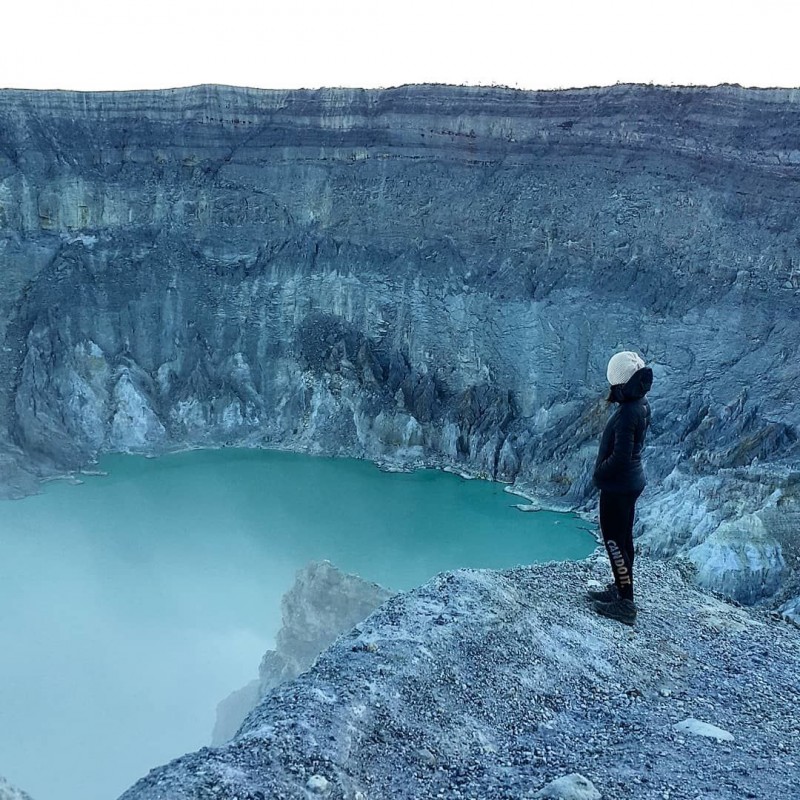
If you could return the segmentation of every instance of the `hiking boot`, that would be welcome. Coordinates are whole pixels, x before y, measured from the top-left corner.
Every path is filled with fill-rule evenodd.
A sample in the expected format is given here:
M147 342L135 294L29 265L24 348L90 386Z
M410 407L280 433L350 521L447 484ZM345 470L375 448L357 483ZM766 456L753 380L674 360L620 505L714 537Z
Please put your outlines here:
M615 582L610 582L604 590L587 590L586 594L588 598L594 601L609 602L613 602L620 599L618 590Z
M595 611L599 614L619 621L628 625L632 625L635 623L637 612L636 606L632 600L624 599L620 598L612 602L602 602L596 601L593 605Z

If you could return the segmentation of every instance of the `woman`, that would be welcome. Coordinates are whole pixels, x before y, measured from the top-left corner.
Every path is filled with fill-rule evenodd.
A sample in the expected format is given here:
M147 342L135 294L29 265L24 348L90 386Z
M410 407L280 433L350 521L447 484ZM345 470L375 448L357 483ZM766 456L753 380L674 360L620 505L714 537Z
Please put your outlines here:
M601 441L593 475L594 484L600 490L599 511L601 533L610 559L614 582L604 591L589 593L597 612L630 625L634 624L636 617L633 589L633 563L634 559L633 528L636 501L647 484L641 462L641 455L650 421L650 406L645 396L652 386L653 372L636 352L624 351L614 355L608 363L607 378L611 386L607 401L620 404L606 425Z

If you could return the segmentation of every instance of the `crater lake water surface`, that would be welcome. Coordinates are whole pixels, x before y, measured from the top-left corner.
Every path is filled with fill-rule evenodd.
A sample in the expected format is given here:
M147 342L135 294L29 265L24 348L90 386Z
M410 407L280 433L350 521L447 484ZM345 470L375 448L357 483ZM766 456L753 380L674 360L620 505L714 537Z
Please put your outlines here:
M432 470L389 474L364 461L315 457L283 452L228 449L184 452L155 459L118 455L104 457L98 466L106 476L83 476L83 485L49 482L40 496L0 503L0 773L39 800L112 800L151 768L209 743L219 701L257 676L258 663L280 627L280 599L293 583L296 571L314 559L327 559L340 568L400 592L425 582L439 571L461 568L503 568L539 561L586 558L596 545L586 523L573 515L545 512L522 514L512 504L525 501L503 491L503 485Z

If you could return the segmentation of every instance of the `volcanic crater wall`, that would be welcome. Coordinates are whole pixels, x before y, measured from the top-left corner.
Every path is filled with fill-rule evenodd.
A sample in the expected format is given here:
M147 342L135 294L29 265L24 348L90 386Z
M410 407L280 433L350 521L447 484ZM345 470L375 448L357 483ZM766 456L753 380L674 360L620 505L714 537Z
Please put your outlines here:
M450 465L511 482L556 506L588 510L596 503L590 472L605 419L605 363L618 348L638 349L654 368L653 423L645 456L649 485L636 523L643 549L661 555L684 554L698 564L700 580L746 602L793 592L798 535L800 276L800 96L795 91L627 86L555 92L422 85L383 90L268 91L204 86L168 91L105 93L0 91L0 485L10 497L34 491L39 477L82 466L103 451L157 452L190 445L272 446L411 464Z

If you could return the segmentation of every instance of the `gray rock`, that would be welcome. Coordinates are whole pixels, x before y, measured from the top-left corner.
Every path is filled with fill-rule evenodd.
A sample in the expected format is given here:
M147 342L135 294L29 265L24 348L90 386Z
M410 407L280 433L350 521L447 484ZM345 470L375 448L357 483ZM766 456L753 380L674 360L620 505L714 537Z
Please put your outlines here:
M23 453L17 448L0 441L0 499L17 499L39 492L39 483L36 472L30 465L24 466L27 460Z
M26 793L13 786L4 778L0 776L0 800L32 800L32 798Z
M295 583L281 601L283 624L276 637L276 652L285 662L284 669L298 674L308 668L320 653L342 634L348 632L392 596L393 592L354 574L344 573L326 560L311 563L297 573ZM262 680L278 677L268 668L261 671Z
M233 693L218 705L216 722L212 736L212 745L218 746L233 738L246 717L264 696L277 686L296 677L311 667L318 655L340 636L351 630L391 596L392 592L357 575L344 573L326 560L311 563L297 572L295 582L282 599L282 626L276 637L276 650L266 651L259 669L259 678Z
M795 623L800 624L800 597L795 598L786 602L778 609L781 614Z
M733 741L734 737L731 733L710 723L703 722L694 718L688 718L674 725L676 730L698 736L716 739L718 741Z
M588 779L578 773L573 773L552 781L534 795L535 798L552 798L552 800L601 800L601 794Z
M747 514L732 522L724 522L701 544L689 550L685 555L698 567L697 580L702 586L719 591L740 602L751 604L776 593L786 568L780 544L772 537L767 534L765 526L755 514Z
M329 786L329 782L323 775L315 774L310 777L307 782L306 787L313 792L321 794L326 792Z
M212 746L219 746L233 738L247 715L258 703L262 695L260 679L250 681L246 686L231 693L217 705L216 718L211 740Z

